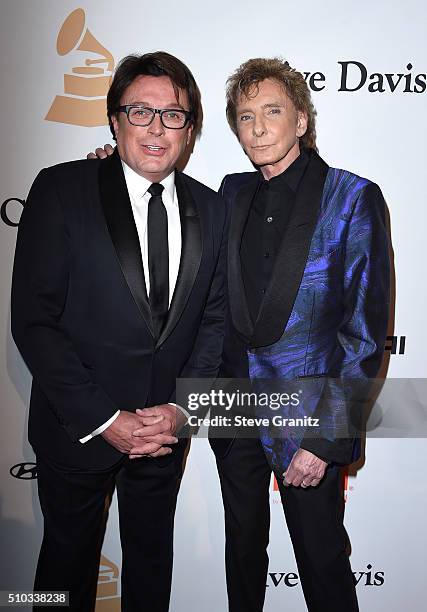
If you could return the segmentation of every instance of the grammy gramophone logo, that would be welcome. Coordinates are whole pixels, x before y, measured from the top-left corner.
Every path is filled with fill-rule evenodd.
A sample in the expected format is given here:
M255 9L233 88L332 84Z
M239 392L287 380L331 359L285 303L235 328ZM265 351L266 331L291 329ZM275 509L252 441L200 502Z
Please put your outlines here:
M119 570L118 566L102 555L101 557L98 580L95 612L121 612L121 599L118 593L118 588Z
M83 65L73 67L71 73L64 74L64 94L56 96L45 118L46 120L88 127L100 126L108 124L106 112L106 96L110 85L114 63L114 59L110 52L104 47L99 42L85 26L85 12L79 8L69 14L62 25L57 38L57 51L59 55L64 56L71 52L75 52L77 58L81 56L80 52L94 54L99 57L86 57Z

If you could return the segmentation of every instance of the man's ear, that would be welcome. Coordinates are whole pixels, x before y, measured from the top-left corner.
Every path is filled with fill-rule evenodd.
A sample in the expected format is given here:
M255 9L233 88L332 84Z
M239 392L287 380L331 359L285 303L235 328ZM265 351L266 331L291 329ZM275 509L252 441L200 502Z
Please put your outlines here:
M111 117L111 121L113 125L115 136L115 138L113 139L117 140L117 137L119 129L119 123L116 115L112 115Z
M308 120L306 112L301 111L297 111L297 129L296 136L301 137L306 133L307 129Z
M187 134L186 145L188 146L190 143L192 136L194 128L194 127L193 123L190 123L188 128L187 130Z

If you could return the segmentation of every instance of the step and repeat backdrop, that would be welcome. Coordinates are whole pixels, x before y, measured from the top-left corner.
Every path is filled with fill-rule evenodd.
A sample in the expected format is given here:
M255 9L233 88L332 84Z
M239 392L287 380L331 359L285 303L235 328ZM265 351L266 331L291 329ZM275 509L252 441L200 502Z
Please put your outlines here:
M87 152L111 140L105 113L106 94L115 65L127 53L166 50L189 64L203 93L204 128L185 171L216 190L224 174L252 169L226 123L224 97L225 79L240 63L251 57L282 56L306 75L318 113L318 142L320 153L330 165L347 168L380 184L389 208L394 261L393 312L384 356L389 378L402 380L397 409L404 423L409 405L422 422L425 411L423 394L407 401L416 380L426 378L427 330L424 319L427 302L425 275L426 210L427 60L425 31L427 5L420 0L359 0L336 0L265 3L254 0L203 2L192 0L150 2L146 0L102 1L0 0L1 155L0 174L0 483L0 589L30 589L43 529L36 491L37 466L25 436L31 378L10 336L10 286L17 227L29 188L40 168L86 156ZM346 524L352 543L351 560L362 610L369 612L420 612L425 609L425 568L427 541L425 525L427 445L421 435L402 436L391 431L367 437L365 460L343 474L346 505ZM179 498L175 532L175 560L171 609L176 612L202 608L205 612L219 612L227 610L224 565L224 541L222 503L214 458L206 440L193 440ZM277 488L272 479L270 496L272 521L265 611L306 609ZM97 612L119 612L121 559L116 502L113 498L99 573ZM382 411L387 412L387 395L379 404Z

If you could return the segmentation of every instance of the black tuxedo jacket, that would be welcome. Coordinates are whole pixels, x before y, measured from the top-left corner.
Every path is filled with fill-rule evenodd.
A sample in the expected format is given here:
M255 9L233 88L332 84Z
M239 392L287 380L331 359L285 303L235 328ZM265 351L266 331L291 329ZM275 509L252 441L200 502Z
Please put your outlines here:
M120 159L117 152L108 159L71 162L42 170L34 182L22 215L17 239L12 288L12 335L33 376L29 423L29 439L34 448L63 464L78 468L103 469L120 460L122 455L98 436L82 445L79 440L108 420L119 409L130 411L174 400L177 377L215 377L222 351L225 295L226 214L223 200L215 192L184 174L176 172L175 179L180 211L182 246L179 273L166 324L159 340L155 340L146 290L140 247Z

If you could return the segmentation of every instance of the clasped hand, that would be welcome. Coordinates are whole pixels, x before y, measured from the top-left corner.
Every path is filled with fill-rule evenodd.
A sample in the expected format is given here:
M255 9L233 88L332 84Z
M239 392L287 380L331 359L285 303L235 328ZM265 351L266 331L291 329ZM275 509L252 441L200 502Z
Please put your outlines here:
M137 409L136 413L126 411L122 411L112 424L101 434L107 442L121 452L129 455L132 459L144 456L157 457L169 454L173 451L168 445L176 444L178 440L175 434L185 422L185 416L173 405L165 404L141 410Z

